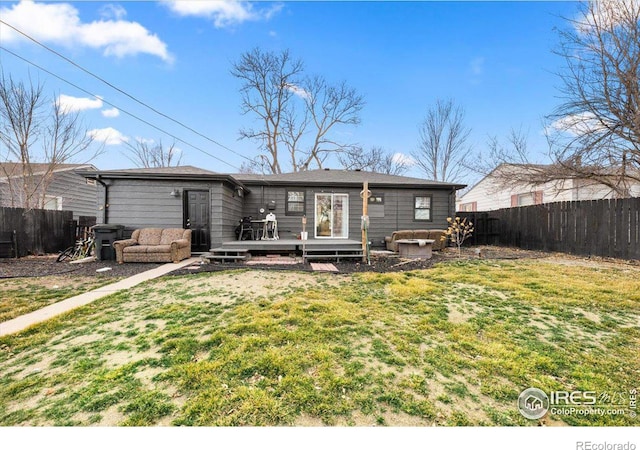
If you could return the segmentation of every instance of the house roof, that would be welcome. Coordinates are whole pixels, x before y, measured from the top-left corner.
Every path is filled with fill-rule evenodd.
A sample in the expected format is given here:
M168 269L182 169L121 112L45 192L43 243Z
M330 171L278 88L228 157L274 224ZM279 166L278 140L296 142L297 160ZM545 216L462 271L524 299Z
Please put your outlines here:
M219 173L203 169L190 165L178 166L155 168L139 168L103 171L96 172L105 175L132 175L130 174L140 175L149 174L162 176L163 175L220 175Z
M333 170L323 169L281 174L266 175L254 174L232 174L218 173L191 166L178 166L163 168L142 168L118 170L96 171L77 171L88 178L101 179L125 178L136 179L195 180L207 180L226 181L246 189L246 186L276 185L303 186L342 186L361 187L366 180L371 187L413 187L443 189L461 189L466 185L434 181L425 179L384 174L355 170Z
M251 174L232 174L233 177L248 185L294 185L317 186L335 185L346 186L361 186L366 180L372 187L410 187L456 189L461 189L466 186L461 184L442 182L411 177L392 175L356 170L317 169L308 171L280 174L267 175Z
M76 172L88 178L93 179L137 179L142 180L146 179L151 180L177 180L224 181L231 183L233 185L246 189L244 184L229 174L218 173L188 165L186 166L178 166L158 168L141 168L98 171L99 170L79 171Z
M22 163L14 162L5 162L0 164L0 178L13 177L22 177ZM90 164L57 164L54 169L54 173L70 171L81 169L97 170L96 167ZM29 165L34 175L42 175L49 169L50 164L46 163L30 163Z
M479 180L465 192L462 196L457 199L457 203L465 203L465 197L475 189L482 183L487 182L492 182L492 178L497 180L504 179L508 179L509 185L519 184L526 185L541 185L547 182L551 182L565 180L587 180L587 177L581 177L579 173L573 173L568 169L558 165L548 164L514 163L501 163L490 172ZM603 179L607 177L606 173L610 172L612 177L619 176L615 167L597 168ZM518 180L518 175L527 174L539 174L543 175L539 181ZM636 180L640 178L639 172L627 172L633 174L631 180ZM552 170L553 174L545 176L545 170ZM595 178L591 180L595 184L600 182ZM589 167L584 165L584 169L588 172Z

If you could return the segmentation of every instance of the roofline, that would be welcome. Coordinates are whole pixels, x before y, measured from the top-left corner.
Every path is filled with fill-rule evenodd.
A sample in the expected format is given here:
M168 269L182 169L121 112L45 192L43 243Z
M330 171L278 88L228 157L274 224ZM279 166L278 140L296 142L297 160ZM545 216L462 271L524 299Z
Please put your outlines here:
M337 182L319 181L301 181L297 180L293 181L260 179L247 180L243 180L243 184L255 186L298 186L321 187L362 187L362 182L358 181L341 181ZM418 188L427 189L449 189L454 188L457 190L467 187L463 184L447 183L438 184L420 183L413 184L409 183L397 183L371 182L371 180L368 184L370 188L383 188L387 187L402 188L410 188L414 189Z
M228 174L180 174L137 172L129 172L125 173L118 171L85 171L79 170L75 172L89 179L126 179L149 180L160 180L199 181L226 181L233 185L240 187L249 192L249 190L244 183L240 181Z
M90 179L127 179L150 180L170 180L191 181L195 180L220 181L225 181L249 191L248 186L298 186L321 187L361 187L363 182L357 181L341 181L337 182L317 181L293 180L289 181L283 180L270 180L265 178L259 179L249 179L241 181L229 174L189 174L134 172L108 171L78 171L76 172ZM409 183L392 183L376 182L369 182L369 186L375 188L394 187L392 188L451 189L459 190L467 186L463 184L449 183L417 183L413 184Z
M61 167L54 169L51 173L53 174L72 171L72 172L76 173L80 170L87 168L91 168L98 169L92 164L88 163L86 164L68 164L74 167ZM0 172L0 178L7 179L12 179L23 178L23 175L21 174L12 175L8 177L2 172ZM39 176L45 174L46 170L40 171L32 173L33 176ZM45 163L35 163L38 164L47 164ZM11 163L14 164L20 164L18 163Z

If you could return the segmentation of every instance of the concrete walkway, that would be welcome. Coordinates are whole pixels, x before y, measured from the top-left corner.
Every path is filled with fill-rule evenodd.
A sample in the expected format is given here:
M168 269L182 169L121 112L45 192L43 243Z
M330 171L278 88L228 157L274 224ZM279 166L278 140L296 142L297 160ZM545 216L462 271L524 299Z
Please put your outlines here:
M47 320L76 308L86 305L98 299L117 292L128 289L141 283L161 276L178 269L189 265L198 262L200 258L189 258L176 264L172 263L165 264L156 268L146 271L112 284L106 285L100 288L70 298L50 305L46 307L2 323L0 323L0 337L18 332L26 329L33 325Z

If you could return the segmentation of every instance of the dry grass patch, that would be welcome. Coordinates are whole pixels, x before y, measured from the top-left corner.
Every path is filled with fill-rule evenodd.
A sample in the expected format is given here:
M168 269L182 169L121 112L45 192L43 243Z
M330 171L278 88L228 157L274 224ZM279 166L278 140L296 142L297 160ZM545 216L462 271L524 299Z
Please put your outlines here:
M640 281L624 271L530 261L509 262L469 261L444 263L426 271L345 276L288 272L250 271L221 272L158 279L101 300L21 334L0 340L0 424L5 425L316 425L399 426L536 425L520 416L514 404L523 388L594 390L612 392L634 387L640 374L637 350L640 346ZM549 417L547 421L580 425L634 425L628 416L609 417Z

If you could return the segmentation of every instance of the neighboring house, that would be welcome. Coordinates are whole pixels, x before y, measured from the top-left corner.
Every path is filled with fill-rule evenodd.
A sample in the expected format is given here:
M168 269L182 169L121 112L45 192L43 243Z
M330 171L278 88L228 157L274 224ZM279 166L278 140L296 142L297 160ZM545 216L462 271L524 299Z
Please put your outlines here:
M96 183L75 172L79 170L97 170L95 166L88 164L60 164L52 171L50 181L43 181L43 176L49 169L49 164L31 163L30 168L32 172L27 189L34 199L29 203L35 208L55 210L72 210L75 221L80 216L95 216L96 210ZM12 162L0 163L0 206L9 207L21 207L25 205L24 198L24 190L21 186L24 180L22 173L22 164Z
M309 239L361 239L362 197L363 183L367 180L371 194L368 206L369 224L369 238L373 246L382 247L386 236L399 229L442 229L447 227L446 218L455 213L455 194L463 185L360 171L332 170L320 170L274 175L232 174L216 173L190 166L168 168L78 172L87 178L98 182L98 222L123 225L130 229L144 227L190 227L193 231L192 248L196 253L236 239L235 229L242 217L264 218L270 212L276 214L280 239L294 239L302 229L302 219L306 216Z
M502 164L472 187L457 199L457 211L486 211L512 207L523 206L564 201L594 200L612 198L616 197L615 193L610 187L590 180L575 178L568 178L536 185L518 182L518 175L523 173L528 168L524 165L508 164ZM629 196L640 196L640 185L634 185L629 191ZM509 177L495 174L499 171L508 170Z

